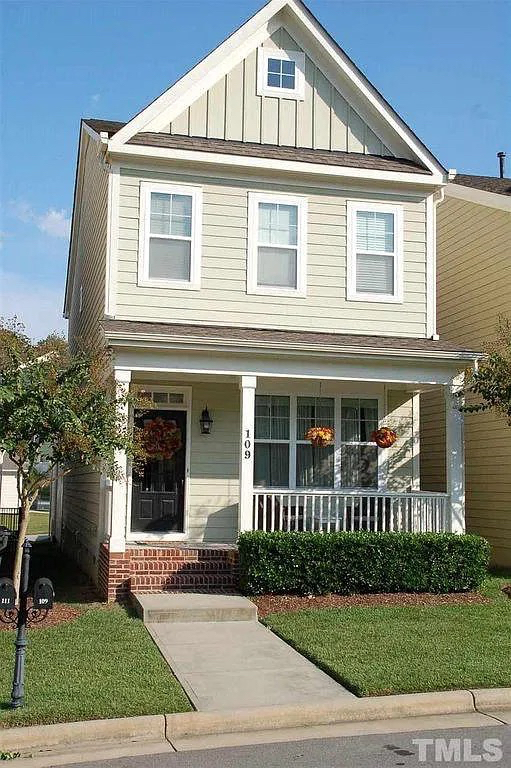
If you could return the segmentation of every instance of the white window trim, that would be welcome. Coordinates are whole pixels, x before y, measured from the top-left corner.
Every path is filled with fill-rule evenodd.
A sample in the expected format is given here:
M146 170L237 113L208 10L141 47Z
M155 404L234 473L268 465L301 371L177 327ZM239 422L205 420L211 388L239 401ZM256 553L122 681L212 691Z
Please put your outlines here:
M270 96L280 98L292 99L303 101L305 97L305 53L297 51L285 51L280 49L259 47L258 52L257 83L257 95L262 96ZM295 88L291 89L267 86L267 71L269 58L291 61L295 62Z
M247 293L274 296L306 297L307 255L307 198L303 197L283 195L279 194L248 192L248 238L247 261ZM257 282L258 240L259 203L273 203L297 206L297 216L298 228L296 249L297 253L297 284L295 288L272 286L260 286Z
M325 394L320 396L334 400L334 428L335 432L334 447L334 483L332 487L298 487L296 481L296 448L298 444L307 442L298 438L297 429L297 402L299 397L320 397L306 392L286 393L257 389L256 395L265 395L286 396L290 398L290 427L289 440L276 440L265 438L254 439L254 443L277 443L289 445L289 476L288 487L279 488L275 487L254 486L255 490L275 492L283 492L304 493L311 492L338 493L358 491L365 493L386 491L388 476L388 449L377 449L377 487L349 487L341 485L341 457L342 445L349 444L371 445L371 442L349 443L342 443L341 438L341 408L343 399L376 400L378 403L378 428L382 425L385 416L384 405L384 397L380 394L359 394L355 393Z
M401 205L387 204L361 200L359 201L347 201L347 285L346 296L348 301L357 301L391 303L403 303L403 209ZM394 287L393 294L367 293L357 291L356 286L357 251L356 228L356 218L359 211L390 213L394 215ZM386 252L381 255L390 255Z
M202 188L196 186L180 185L162 183L140 182L140 217L139 238L138 285L144 287L163 287L190 290L200 290L201 276L202 220ZM191 263L190 268L190 280L175 280L149 277L149 254L150 220L151 210L150 205L151 193L158 193L187 195L192 197Z

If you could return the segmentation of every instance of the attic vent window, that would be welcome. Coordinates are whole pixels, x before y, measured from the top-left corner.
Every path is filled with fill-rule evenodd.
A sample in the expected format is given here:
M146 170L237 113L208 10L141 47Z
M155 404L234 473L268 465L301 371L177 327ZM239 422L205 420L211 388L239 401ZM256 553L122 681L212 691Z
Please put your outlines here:
M298 51L287 51L271 48L259 48L258 59L258 68L257 91L258 95L278 97L300 100L304 99L304 69L305 57L303 53Z
M296 62L273 58L269 58L268 62L267 85L271 87L290 89L295 90L295 63Z

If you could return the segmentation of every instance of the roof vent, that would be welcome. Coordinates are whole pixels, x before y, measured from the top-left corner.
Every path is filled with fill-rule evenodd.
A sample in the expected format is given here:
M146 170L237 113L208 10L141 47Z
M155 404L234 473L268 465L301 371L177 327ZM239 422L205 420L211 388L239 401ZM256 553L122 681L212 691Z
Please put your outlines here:
M504 178L505 174L505 163L506 153L503 151L497 152L497 156L499 160L499 176L501 179Z

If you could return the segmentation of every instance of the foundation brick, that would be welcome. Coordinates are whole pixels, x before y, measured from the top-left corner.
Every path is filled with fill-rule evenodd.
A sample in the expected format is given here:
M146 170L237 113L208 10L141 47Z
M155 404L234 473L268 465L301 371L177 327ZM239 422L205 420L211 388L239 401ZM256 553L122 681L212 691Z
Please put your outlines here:
M128 546L125 553L110 553L107 545L103 544L100 549L98 583L103 598L109 602L126 600L130 593L148 593L169 590L190 590L197 589L214 591L219 589L236 590L239 586L238 552L236 547L227 545L217 548L163 545L159 547L146 547L139 545Z

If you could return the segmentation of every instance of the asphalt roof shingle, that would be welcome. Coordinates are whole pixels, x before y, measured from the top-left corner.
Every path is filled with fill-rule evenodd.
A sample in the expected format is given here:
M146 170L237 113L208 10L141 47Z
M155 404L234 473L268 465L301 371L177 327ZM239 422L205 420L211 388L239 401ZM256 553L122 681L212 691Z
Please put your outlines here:
M431 175L430 171L424 166L412 160L390 156L383 156L333 150L322 150L227 140L173 135L165 133L145 132L137 134L127 143L133 145L157 147L224 154L258 157L270 159L359 168L370 170L381 170ZM86 118L85 123L98 133L107 132L110 137L123 127L124 123Z
M474 188L503 195L511 195L511 179L488 176L484 176L465 174L457 174L454 178L451 183Z
M337 347L341 353L344 348L376 349L384 351L396 350L437 353L448 352L472 355L479 353L460 345L445 341L437 341L425 338L394 337L286 330L277 330L258 328L243 328L236 326L214 326L171 323L103 319L102 326L107 339L112 335L168 336L170 342L173 338L182 339L188 337L195 340L263 343L277 346L316 346L320 351L322 347Z

